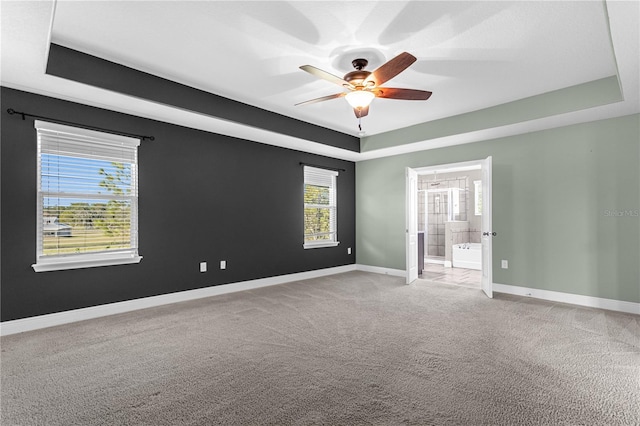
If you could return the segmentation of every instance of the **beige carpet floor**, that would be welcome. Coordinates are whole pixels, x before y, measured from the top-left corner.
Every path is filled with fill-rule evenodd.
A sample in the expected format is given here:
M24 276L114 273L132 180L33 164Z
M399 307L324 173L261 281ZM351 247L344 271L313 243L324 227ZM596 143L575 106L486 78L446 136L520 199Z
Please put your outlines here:
M640 316L501 295L490 301L477 289L420 280L407 287L400 278L361 272L343 274L133 312L1 338L1 425L26 425L554 425L640 425Z

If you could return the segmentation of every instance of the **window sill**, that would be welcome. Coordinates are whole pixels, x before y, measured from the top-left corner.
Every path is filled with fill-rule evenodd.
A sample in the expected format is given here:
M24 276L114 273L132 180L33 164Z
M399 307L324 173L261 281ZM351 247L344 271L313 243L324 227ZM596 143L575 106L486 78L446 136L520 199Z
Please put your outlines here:
M314 242L312 243L307 243L303 244L304 249L312 249L316 248L333 247L339 245L339 242Z
M76 269L117 265L134 264L138 263L142 260L142 256L137 255L133 256L128 256L103 258L85 259L80 260L80 259L66 261L42 262L31 265L35 272L43 272Z

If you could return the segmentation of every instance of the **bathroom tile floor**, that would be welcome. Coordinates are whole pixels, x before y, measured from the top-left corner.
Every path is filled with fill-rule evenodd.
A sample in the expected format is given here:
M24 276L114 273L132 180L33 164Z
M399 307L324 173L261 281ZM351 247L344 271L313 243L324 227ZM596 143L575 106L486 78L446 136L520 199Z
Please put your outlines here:
M478 270L459 268L453 268L445 267L441 264L429 263L425 263L425 268L419 278L431 281L442 283L459 285L477 288L481 288L481 280L482 272Z

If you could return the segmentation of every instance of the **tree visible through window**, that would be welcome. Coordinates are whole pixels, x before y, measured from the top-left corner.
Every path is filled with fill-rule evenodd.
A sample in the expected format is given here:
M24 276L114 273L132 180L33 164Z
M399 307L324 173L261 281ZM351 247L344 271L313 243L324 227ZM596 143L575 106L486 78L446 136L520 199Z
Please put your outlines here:
M42 190L50 196L43 196L43 222L42 254L46 256L78 253L97 252L131 247L131 203L129 199L131 192L131 165L115 162L92 160L43 153L41 161ZM62 227L68 229L66 233L52 232ZM105 199L87 198L95 196L106 195Z
M306 166L304 168L304 244L305 248L310 248L328 246L334 246L338 244L337 237L337 197L336 178L339 172Z
M50 270L101 265L138 262L137 217L137 148L139 141L135 139L65 126L37 121L38 137L38 213L39 217L36 270Z

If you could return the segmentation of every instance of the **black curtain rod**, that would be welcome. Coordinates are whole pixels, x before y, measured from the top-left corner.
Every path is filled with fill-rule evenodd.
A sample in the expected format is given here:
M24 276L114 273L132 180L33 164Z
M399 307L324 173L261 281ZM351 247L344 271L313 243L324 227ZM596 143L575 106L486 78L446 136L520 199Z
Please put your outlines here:
M341 168L335 168L324 166L311 164L307 163L302 162L298 163L303 166L309 166L324 169L338 171L346 172L346 170Z
M36 119L40 119L50 121L55 123L80 127L90 130L102 131L102 132L131 137L137 138L143 140L148 140L153 141L155 140L154 136L146 136L133 134L105 129L91 126L83 125L83 124L65 121L43 116L35 115L23 112L19 112L10 108L6 111L11 115L17 114L22 116L22 120L25 120L25 117L31 117Z

